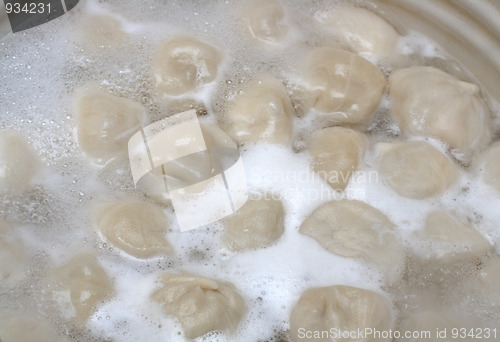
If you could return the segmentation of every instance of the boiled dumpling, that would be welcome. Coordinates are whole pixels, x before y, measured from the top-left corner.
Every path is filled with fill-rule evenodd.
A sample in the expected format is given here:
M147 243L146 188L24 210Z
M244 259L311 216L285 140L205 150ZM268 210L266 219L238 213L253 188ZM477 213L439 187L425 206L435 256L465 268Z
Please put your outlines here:
M224 226L224 232L223 241L228 248L238 251L255 248L262 248L276 241L282 234L284 230L284 212L282 202L276 199L264 197L256 200L249 200L233 215L223 220Z
M200 87L211 82L216 78L219 66L222 59L222 55L217 49L212 46L192 37L184 36L177 36L169 39L161 45L153 58L153 83L156 87L157 95L161 98L167 95L173 96L196 90Z
M480 147L489 141L491 137L489 113L480 99L480 90L477 85L461 81L442 71L432 67L411 67L393 72L389 80L391 101L392 101L391 113L404 132L415 135L429 136L441 139L448 144L452 149L456 149L461 153Z
M378 294L368 290L346 286L338 285L327 287L309 289L305 291L291 313L290 324L290 337L293 342L304 341L354 341L358 342L367 341L391 341L391 338L375 338L371 335L361 336L353 336L353 338L343 338L328 334L321 334L325 331L336 331L349 332L364 331L369 329L387 332L392 328L392 317L389 304L385 298ZM308 336L304 333L313 334Z
M282 5L276 0L258 0L256 1L251 1L245 9L244 18L249 32L252 37L268 44L276 44L283 40L288 31L288 25L284 22L285 12Z
M86 155L98 163L104 163L115 157L122 155L126 155L127 149L128 141L132 135L141 129L141 125L145 119L145 110L140 104L128 99L113 95L105 91L94 85L87 85L77 90L75 94L75 98L74 102L77 115L77 131L79 146Z
M101 234L116 247L137 258L149 258L159 255L170 254L174 251L165 237L165 233L169 225L166 217L162 210L153 205L141 202L115 202L102 205L98 208L95 217L95 222Z
M82 321L87 320L96 310L98 305L104 300L110 297L113 291L111 281L105 270L101 267L94 255L85 252L79 254L73 258L66 264L56 269L53 274L52 279L56 281L54 292L57 298L70 303L74 309L76 318Z
M347 6L339 6L325 13L318 13L316 17L318 21L328 27L333 29L339 38L346 42L353 51L360 53L366 53L378 55L385 55L393 52L398 41L399 36L394 28L387 22L374 13L363 8Z
M367 261L384 267L399 268L404 258L403 249L397 241L393 231L394 225L384 214L375 208L361 201L344 199L327 202L315 210L300 226L300 232L313 238L329 251L340 256L362 258Z
M494 144L483 154L481 162L482 172L482 179L488 184L500 192L500 141Z
M339 6L325 13L318 13L316 16L319 22L328 27L333 29L339 38L347 42L351 49L359 53L366 53L380 55L385 55L393 52L397 44L399 36L393 27L379 16L368 10L362 8L343 6Z
M457 258L468 255L479 256L492 250L493 248L489 242L474 228L468 225L464 225L454 218L448 213L440 211L433 211L427 217L424 229L422 235L426 241L432 241L432 255L438 258L445 259Z
M308 75L305 80L304 96L303 101L306 107L314 109L321 117L334 124L353 124L366 122L378 105L386 87L386 80L380 70L374 65L362 57L346 51L328 47L314 49L308 59Z
M235 331L246 309L244 301L231 283L218 281L188 274L172 274L166 273L162 275L161 280L163 287L155 292L152 297L156 301L164 305L165 312L169 315L175 316L179 321L187 338L195 338L203 335L211 331L218 330L231 333Z
M11 314L0 318L0 342L61 342L66 341L66 339L58 335L54 329L46 322L38 318L28 317L24 315Z
M294 111L293 106L282 83L278 80L268 76L264 76L255 80L240 93L229 106L224 117L227 130L236 142L254 141L263 141L288 144L291 140Z
M478 278L481 284L485 289L490 290L496 292L500 291L500 256L496 256L486 261L484 265L478 273Z
M38 165L33 152L23 137L18 134L13 132L5 133L0 137L0 191L21 191L27 188L38 169Z
M430 144L420 141L409 141L390 144L383 143L378 145L379 152L381 153L379 170L381 174L385 179L390 187L402 196L418 199L439 195L445 192L458 178L459 172L456 166L451 162L440 152Z
M353 174L357 170L365 152L367 140L364 135L351 129L339 127L331 127L319 131L313 138L309 146L309 152L313 158L312 166L314 171L320 175L330 186L336 190L344 190Z
M105 15L93 15L86 18L84 24L84 38L86 44L98 48L118 47L122 45L126 36L121 27L121 23L116 18Z

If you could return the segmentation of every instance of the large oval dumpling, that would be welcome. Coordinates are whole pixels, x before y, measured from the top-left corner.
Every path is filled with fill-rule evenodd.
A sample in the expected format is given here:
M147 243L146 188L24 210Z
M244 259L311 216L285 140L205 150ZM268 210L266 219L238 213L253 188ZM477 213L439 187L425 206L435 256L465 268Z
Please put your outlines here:
M347 286L337 285L310 289L305 291L292 311L290 321L290 337L293 342L306 341L322 341L326 342L337 341L392 341L390 337L377 339L370 335L357 335L352 338L347 338L321 333L325 331L350 332L364 331L370 329L386 332L392 328L392 316L388 301L377 293L368 290ZM311 335L306 336L305 332Z
M249 200L234 214L224 219L224 232L223 241L228 248L238 251L256 248L261 248L269 245L278 239L282 234L284 230L284 210L281 200L265 197L255 200Z
M452 185L457 181L459 174L458 168L439 151L428 143L421 141L408 141L389 144L382 143L378 145L378 149L381 155L379 161L379 171L391 188L396 191L399 195L411 198L421 199L442 194Z
M54 328L49 325L48 322L43 321L42 319L18 314L10 314L0 318L0 341L5 342L60 342L67 341L66 339L58 335Z
M480 256L491 251L493 248L486 238L485 238L472 226L463 224L448 213L441 211L433 211L427 216L424 229L422 235L425 240L432 242L431 254L437 258L450 260L459 258L465 256Z
M77 132L79 145L82 151L90 158L99 163L104 163L116 157L126 155L127 151L128 142L131 136L141 129L141 125L145 119L145 109L137 102L121 97L116 96L109 93L97 86L93 85L88 85L76 90L74 104L77 116Z
M276 0L259 0L255 1L249 1L249 4L245 8L244 18L247 24L247 29L252 37L260 41L270 44L276 44L283 40L288 31L288 25L284 22L285 12L283 6Z
M113 289L110 279L106 272L98 262L95 255L84 252L77 255L64 265L54 270L51 280L55 280L54 293L58 299L65 303L69 302L73 308L77 319L81 321L85 321L96 311L99 304L111 296Z
M482 178L484 182L491 186L498 191L500 191L500 141L494 144L483 154L480 162L482 171Z
M448 144L451 148L463 153L479 148L489 141L491 137L489 113L480 98L480 90L477 85L461 81L450 75L438 69L431 67L411 67L393 72L389 81L389 90L392 103L391 114L403 131L409 134L429 136L441 139Z
M166 273L161 276L162 287L152 295L153 300L162 304L166 314L176 317L179 321L186 337L192 339L198 337L215 330L219 330L230 333L235 331L242 317L246 311L245 302L231 283L214 280L189 274L172 274Z
M153 205L141 202L117 202L101 205L96 212L95 219L96 225L100 232L108 241L121 250L137 258L148 258L160 255L171 254L173 251L172 247L165 237L166 231L169 225L166 216L161 209Z
M323 119L332 124L352 124L365 123L377 107L386 88L386 80L381 71L374 65L362 57L346 51L328 47L322 47L312 51L308 60L308 76L306 76L303 102L307 108L313 108Z
M26 189L29 185L33 177L37 173L38 164L36 159L32 150L23 137L16 133L11 132L5 133L0 137L0 191L21 191Z
M220 62L222 61L222 54L214 47L195 38L187 36L176 36L169 39L160 46L153 58L153 83L156 88L157 94L161 99L167 95L177 96L196 89L211 82L216 78Z
M359 53L366 53L380 55L387 55L394 51L398 41L399 36L393 26L371 11L361 8L350 6L338 6L325 13L318 13L316 16L319 22L334 30L338 37L347 43L352 50Z
M348 128L336 127L321 129L313 138L309 145L308 149L313 159L312 164L313 170L321 176L330 186L336 190L344 190L353 174L357 171L359 165L364 156L367 140L363 134Z
M342 199L328 202L315 209L310 216L306 218L300 227L300 232L313 238L329 251L340 256L360 258L381 266L396 268L398 263L402 263L404 259L403 249L397 241L393 231L394 225L384 214L375 208L361 201Z
M229 104L224 117L225 124L228 132L236 142L257 141L263 141L288 144L291 140L293 126L294 108L282 83L278 80L269 76L260 76L249 85Z

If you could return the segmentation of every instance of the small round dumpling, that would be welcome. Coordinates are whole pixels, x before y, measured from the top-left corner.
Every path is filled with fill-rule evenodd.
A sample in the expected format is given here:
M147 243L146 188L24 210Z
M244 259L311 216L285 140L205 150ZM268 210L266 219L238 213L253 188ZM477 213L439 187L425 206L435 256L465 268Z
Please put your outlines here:
M500 142L497 142L490 147L482 156L481 160L482 176L483 181L494 188L498 191L500 191Z
M100 265L94 255L85 252L79 254L73 258L66 264L54 270L51 280L55 280L55 295L65 301L70 302L75 311L76 318L81 321L86 321L96 310L98 305L111 296L113 289L110 279L106 272Z
M54 329L46 322L38 318L28 317L24 315L11 314L0 318L0 341L5 342L61 342L66 341L66 339L58 335Z
M246 311L245 303L243 299L237 292L235 288L231 283L214 280L189 274L172 274L166 273L161 276L162 288L156 291L152 296L153 300L162 304L166 314L174 316L178 319L183 329L185 336L190 339L198 337L215 330L219 330L230 333L235 331L242 317Z
M389 81L389 90L392 103L391 114L404 132L409 134L429 136L441 139L452 148L464 153L482 146L491 139L491 119L487 110L480 98L480 90L477 85L461 81L438 69L431 67L411 67L393 72Z
M5 133L0 136L0 191L21 191L26 189L29 185L38 168L38 164L32 150L23 137L18 134L13 132Z
M427 216L424 231L423 229L422 236L426 241L430 240L432 243L432 254L436 257L442 259L454 259L466 256L480 256L491 251L493 248L486 238L485 238L474 228L468 225L464 225L448 213L440 211L433 211Z
M323 47L312 50L308 62L308 76L306 76L303 102L307 108L312 108L331 124L354 124L366 122L378 105L386 87L385 77L377 67L362 57L346 51L328 47Z
M121 27L121 23L116 18L105 15L93 15L85 18L84 27L83 31L84 35L85 43L96 48L120 47L124 41L126 36Z
M340 256L362 258L367 261L383 266L395 267L396 262L404 260L403 249L397 241L393 231L394 225L384 214L375 208L361 201L342 199L328 202L315 209L310 216L306 218L300 227L300 232L313 238L329 251Z
M359 165L364 156L367 140L363 134L348 128L336 127L321 129L313 138L309 145L308 149L313 159L312 166L314 171L320 175L330 186L336 190L344 190L353 174L357 171Z
M153 83L156 88L157 94L161 99L167 95L174 96L183 94L196 89L215 80L218 70L219 65L222 60L222 55L217 49L212 46L192 37L184 36L176 36L169 39L161 45L153 58Z
M122 155L126 155L127 151L128 141L132 135L141 129L141 125L145 120L145 109L138 103L131 100L113 95L94 85L88 85L76 90L74 102L77 117L77 132L79 145L82 151L89 157L98 163L104 163L114 158Z
M318 21L328 27L333 29L340 39L348 43L351 49L359 53L364 53L380 55L385 55L393 52L397 44L399 36L393 27L383 19L371 11L361 8L350 6L339 6L325 13L320 13L316 15Z
M166 217L161 209L153 205L141 202L115 202L106 204L100 206L95 215L95 223L101 234L116 247L137 258L148 258L160 255L171 254L173 251L172 247L165 237L166 231L169 225Z
M500 256L496 256L486 261L486 262L479 272L477 276L479 280L482 287L493 292L499 293L500 289Z
M261 76L244 89L229 105L224 118L228 133L238 142L255 141L265 141L275 143L289 144L292 136L294 109L285 88L281 82L273 77L265 76Z
M256 200L249 200L234 214L224 219L224 232L223 241L228 248L238 251L248 249L261 248L269 245L278 239L282 234L284 230L284 209L281 201L277 199L264 197Z
M244 18L249 32L252 37L268 44L276 44L283 40L288 32L288 25L284 22L285 12L282 5L276 0L259 0L250 2L245 8Z
M402 196L417 199L421 199L442 194L452 185L457 181L459 174L458 168L439 151L428 143L421 141L407 141L389 144L383 143L378 145L378 149L381 154L379 161L379 171L392 189Z
M338 285L334 286L310 289L305 291L291 313L290 324L290 337L293 342L306 341L322 341L326 342L337 341L392 341L391 338L374 339L372 335L360 336L353 336L353 338L345 338L329 334L321 334L325 331L349 332L364 331L370 329L385 332L392 328L392 316L388 301L377 293L368 290L347 286ZM308 337L303 334L306 332L316 334Z

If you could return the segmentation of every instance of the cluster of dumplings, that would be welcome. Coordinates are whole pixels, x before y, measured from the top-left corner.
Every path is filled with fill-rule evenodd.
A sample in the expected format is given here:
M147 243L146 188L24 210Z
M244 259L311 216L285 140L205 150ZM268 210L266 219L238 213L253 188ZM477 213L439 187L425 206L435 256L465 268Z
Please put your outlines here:
M299 80L292 88L276 75L257 74L229 99L218 119L219 125L203 124L202 128L209 152L214 146L238 147L260 142L292 147L298 133L294 123L298 119L297 108L302 108L305 116L318 118L323 127L307 134L305 154L311 157L310 168L335 191L345 191L355 173L365 166L365 154L374 153L375 166L393 195L418 200L436 198L451 190L465 170L464 161L477 165L483 181L500 193L500 144L488 145L492 138L492 119L477 86L431 66L416 66L393 71L388 79L373 61L396 52L399 35L389 23L369 10L355 7L339 6L315 17L318 25L335 37L333 46L316 46L305 57ZM397 284L404 276L407 250L398 236L398 228L382 211L362 201L343 199L323 203L309 214L298 229L301 234L318 242L318 247L341 257L359 259L381 269L388 284ZM245 297L233 283L179 271L157 275L158 286L151 296L152 302L160 304L166 315L177 318L187 339L192 339L214 331L234 333L248 310ZM82 154L90 163L103 167L113 160L126 158L129 138L151 122L146 108L136 101L116 95L94 82L74 90L73 99L77 140ZM360 288L335 284L306 290L290 312L290 337L293 342L306 341L298 335L300 330L323 331L333 327L348 331L370 328L386 331L393 329L396 321L390 300L381 294ZM95 204L89 215L97 238L115 247L123 258L145 259L175 255L176 249L166 237L174 225L163 211L164 202L117 198ZM154 100L166 102L182 97L189 97L217 84L226 56L222 48L189 35L177 35L164 40L153 55L150 70ZM68 315L84 325L102 303L114 297L114 281L92 251L82 251L65 263L52 268L48 282L54 300L69 311ZM285 229L286 210L279 196L265 196L260 199L251 199L233 215L221 220L224 230L220 243L230 251L242 253L278 244ZM435 211L429 213L424 226L414 239L433 244L433 254L426 257L452 263L494 253L494 247L473 226L456 219L453 212ZM286 46L292 27L284 7L278 0L247 3L242 21L247 37L263 47L279 49ZM16 133L5 133L0 138L0 188L7 193L25 191L33 182L38 168L36 155L24 138ZM0 340L5 341L64 341L41 319L12 315L0 319ZM15 283L25 259L23 245L8 222L0 222L0 281ZM91 18L85 32L89 45L114 49L124 44L126 37L117 19L97 16ZM179 186L211 177L218 168L208 154L174 164L168 174ZM391 108L388 114L400 130L398 138L370 145L371 136L366 130L384 96L388 96ZM492 257L477 273L478 282L491 291L499 289L500 257ZM435 310L414 317L413 328L441 327L450 324Z

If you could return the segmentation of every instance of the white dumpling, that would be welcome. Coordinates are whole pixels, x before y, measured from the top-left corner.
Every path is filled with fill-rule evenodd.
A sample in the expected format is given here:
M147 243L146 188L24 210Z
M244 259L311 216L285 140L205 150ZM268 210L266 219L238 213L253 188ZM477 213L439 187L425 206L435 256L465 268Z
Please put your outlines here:
M106 299L110 297L113 291L111 281L105 270L101 266L94 255L85 252L77 255L64 265L54 270L51 276L51 280L55 281L54 290L55 298L62 299L64 303L69 302L74 310L76 318L81 321L85 321L96 311L98 306Z
M320 130L313 138L309 145L308 150L313 159L312 164L313 170L321 176L330 186L336 190L344 190L353 174L356 172L364 156L367 142L366 136L354 130L341 127L331 127Z
M101 234L112 244L121 250L137 258L148 258L160 255L167 255L172 254L173 250L165 235L169 225L167 218L161 209L153 205L141 202L117 202L100 205L94 217L96 226Z
M109 93L95 85L87 85L77 90L75 93L74 105L77 116L77 128L78 142L81 149L88 157L99 163L104 163L116 157L127 154L128 141L132 135L141 129L141 125L145 119L145 109L137 102L121 97L116 96Z
M38 168L38 164L36 159L32 150L23 137L18 134L13 132L5 133L0 136L0 191L21 191L26 189L29 185Z
M477 276L479 280L482 287L493 292L499 293L500 289L500 256L495 256L485 262L484 266L482 267Z
M24 244L22 240L11 236L9 226L4 222L0 220L0 282L4 285L11 285L17 281L20 280L23 273L23 267L25 266L26 256Z
M85 43L89 46L96 48L101 48L120 47L124 42L126 35L122 29L121 24L116 18L105 15L92 15L85 18L83 30Z
M394 224L381 212L375 208L361 201L342 199L328 202L315 209L304 221L300 227L300 232L313 238L329 251L340 256L360 258L380 266L395 268L400 267L404 259L403 249L396 239L394 232Z
M284 230L284 210L281 200L270 198L264 198L254 200L249 200L234 214L223 220L224 226L224 232L223 241L228 248L238 251L248 249L261 248L269 245L278 239L282 234Z
M321 335L321 332L332 330L350 332L359 330L364 331L369 328L380 331L389 331L392 327L392 316L388 301L377 293L368 290L347 286L337 285L326 287L309 289L304 292L291 313L290 324L290 337L293 342L306 341L322 341L326 342L337 341L391 341L391 338L376 339L369 335L357 338L335 338L331 335ZM317 333L310 338L305 338L304 332Z
M347 6L338 6L333 9L325 13L318 13L316 16L317 20L329 28L333 29L337 36L348 44L353 51L360 53L366 53L380 55L387 55L394 51L398 41L399 36L393 27L383 19L371 11L362 8Z
M153 83L156 88L157 94L161 99L167 95L174 96L183 94L187 92L196 90L202 86L215 80L218 71L219 65L222 60L222 54L214 47L195 38L186 36L176 36L169 39L160 46L153 58Z
M482 178L484 182L491 186L498 191L500 191L500 142L497 142L490 147L481 157L481 161L480 163L482 171Z
M421 141L405 141L407 142L386 143L382 143L377 146L380 153L379 166L379 171L389 186L400 195L411 198L421 199L439 195L443 193L452 185L457 181L459 174L458 168L439 151L428 143Z
M231 283L214 280L189 274L172 274L166 273L161 276L162 288L156 291L152 296L153 300L162 304L167 315L175 316L179 321L187 338L192 339L198 337L215 330L220 330L227 333L234 332L246 310L245 302Z
M432 67L411 67L393 72L389 81L389 90L392 103L391 114L404 132L413 135L421 135L439 138L448 144L452 149L456 149L461 153L465 153L473 149L479 148L489 141L491 137L491 120L488 112L480 97L480 90L477 85L461 81L442 71Z
M320 117L333 124L352 124L365 123L377 107L386 88L386 80L381 71L374 65L362 57L349 52L329 47L321 47L312 51L307 62L308 68L303 93L303 101L306 108L312 108L318 113Z
M454 259L469 255L474 256L480 256L492 250L493 248L486 238L483 237L476 229L469 225L464 225L448 213L441 211L433 211L427 216L424 229L421 236L427 241L432 242L431 254L436 257L442 259Z
M10 314L6 316L0 317L0 341L5 342L60 342L67 341L66 339L58 335L54 328L42 319L18 314Z
M228 106L224 118L226 129L233 139L238 142L255 141L265 141L273 143L278 143L289 144L292 136L294 109L283 84L278 80L269 76L260 76L251 83L240 93L235 98Z
M276 0L258 0L256 1L250 1L248 6L244 7L245 12L243 15L245 21L249 32L252 37L260 41L270 44L276 44L283 40L288 32L288 25L284 22L285 12L283 6Z

